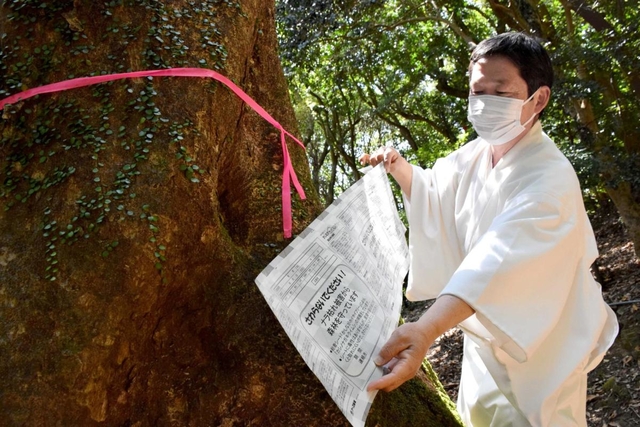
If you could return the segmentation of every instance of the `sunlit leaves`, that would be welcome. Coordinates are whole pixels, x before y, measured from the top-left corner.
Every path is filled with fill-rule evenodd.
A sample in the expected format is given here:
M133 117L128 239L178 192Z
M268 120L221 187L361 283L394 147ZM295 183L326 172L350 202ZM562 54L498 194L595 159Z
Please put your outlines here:
M586 2L574 0L525 0L514 2L503 0L402 0L376 1L280 0L278 4L279 32L283 62L298 104L307 104L305 123L310 123L308 137L318 154L311 166L325 171L317 177L325 187L337 185L334 174L341 171L346 174L348 184L358 177L346 157L372 149L375 144L395 144L414 160L426 166L475 136L466 119L467 70L470 51L474 44L494 34L506 31L523 31L538 37L550 53L556 74L552 103L545 112L544 127L574 164L584 186L593 190L625 181L637 187L635 192L640 195L640 159L640 54L639 9L626 2ZM356 123L350 133L338 133ZM327 163L338 162L337 168Z

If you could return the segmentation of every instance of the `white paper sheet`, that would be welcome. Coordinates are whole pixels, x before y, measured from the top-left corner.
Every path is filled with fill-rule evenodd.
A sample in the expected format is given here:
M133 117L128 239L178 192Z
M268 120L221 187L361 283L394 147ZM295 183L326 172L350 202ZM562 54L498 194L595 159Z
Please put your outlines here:
M365 388L369 382L382 376L382 369L375 366L373 359L398 324L402 301L402 285L409 268L409 258L404 226L399 218L386 173L381 165L374 168L345 192L267 266L256 279L257 285L293 343L307 364L322 383L351 424L357 427L363 426L376 392L368 393Z

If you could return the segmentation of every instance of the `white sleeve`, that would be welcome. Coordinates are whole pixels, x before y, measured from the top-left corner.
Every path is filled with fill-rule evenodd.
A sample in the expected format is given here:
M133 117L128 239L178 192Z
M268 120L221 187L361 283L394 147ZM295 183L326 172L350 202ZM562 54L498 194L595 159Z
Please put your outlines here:
M495 218L487 232L480 237L451 278L442 293L456 296L462 299L475 309L477 319L496 339L496 344L517 361L526 361L556 325L566 304L585 250L585 232L582 217L576 212L574 200L561 200L541 193L520 196L508 203L503 212Z
M462 260L455 224L454 206L456 186L455 179L455 166L452 158L444 158L437 161L433 169L424 169L414 166L410 201L405 198L405 207L409 224L409 237L410 267L406 297L413 301L436 298Z

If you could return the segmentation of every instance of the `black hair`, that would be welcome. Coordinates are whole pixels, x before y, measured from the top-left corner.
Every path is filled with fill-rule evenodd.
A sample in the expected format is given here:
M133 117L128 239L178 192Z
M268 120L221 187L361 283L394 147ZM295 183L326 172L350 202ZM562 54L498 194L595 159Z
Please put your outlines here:
M553 70L550 58L543 46L534 38L523 33L515 32L508 32L491 37L479 43L472 52L469 68L470 73L474 64L483 58L495 56L501 56L507 58L515 65L528 88L528 96L530 96L539 88L546 85L551 89L554 79Z

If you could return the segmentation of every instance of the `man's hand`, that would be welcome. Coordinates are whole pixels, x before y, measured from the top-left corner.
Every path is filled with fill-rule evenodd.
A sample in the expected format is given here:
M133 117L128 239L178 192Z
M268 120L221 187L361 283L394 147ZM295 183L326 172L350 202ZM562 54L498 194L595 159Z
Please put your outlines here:
M394 173L396 168L396 161L403 158L394 148L390 147L381 147L377 149L377 150L370 154L365 154L361 156L359 160L362 165L370 164L371 166L375 166L383 161L385 169L387 173Z
M410 199L411 189L411 185L413 169L409 163L394 148L388 147L381 147L372 153L362 155L359 160L362 165L370 164L371 166L375 166L380 163L384 163L385 171L391 174L398 183L408 199Z
M395 389L405 382L414 377L419 370L429 348L433 341L417 323L408 323L402 325L394 331L390 338L382 348L378 356L375 361L378 366L384 365L390 372L381 378L370 383L367 388L368 391L376 390L391 391Z
M453 295L444 294L439 296L432 306L425 312L417 322L404 324L397 328L393 333L387 343L383 346L375 360L376 365L381 366L385 365L389 372L381 378L370 383L367 388L368 391L378 390L391 391L415 376L428 350L436 338L456 325L474 314L475 310L464 301Z

